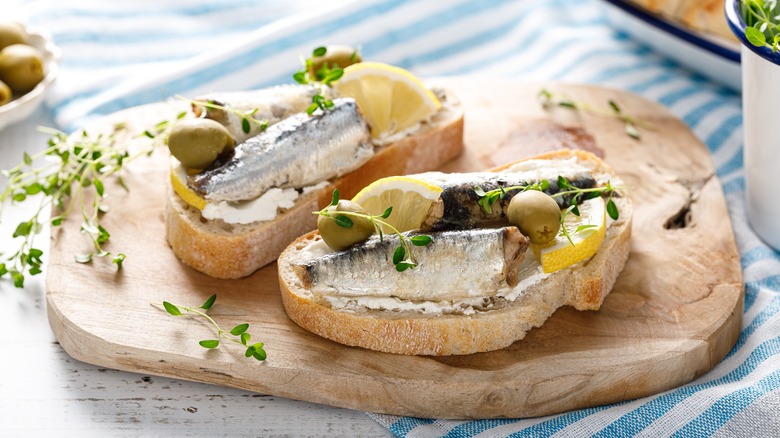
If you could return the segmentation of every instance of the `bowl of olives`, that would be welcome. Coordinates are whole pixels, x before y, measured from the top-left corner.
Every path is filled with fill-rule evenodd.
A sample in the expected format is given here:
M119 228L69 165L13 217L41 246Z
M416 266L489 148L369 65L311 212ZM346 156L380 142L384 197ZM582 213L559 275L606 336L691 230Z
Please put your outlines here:
M60 51L53 43L51 37L46 33L13 21L0 21L0 129L25 118L31 114L42 102L46 91L57 77Z

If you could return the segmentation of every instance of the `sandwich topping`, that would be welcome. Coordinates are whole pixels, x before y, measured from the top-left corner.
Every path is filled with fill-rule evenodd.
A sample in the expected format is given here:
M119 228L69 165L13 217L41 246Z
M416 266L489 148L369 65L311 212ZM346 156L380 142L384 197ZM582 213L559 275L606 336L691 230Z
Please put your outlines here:
M230 224L244 224L275 219L279 213L292 207L301 195L321 187L324 182L361 167L389 140L411 135L435 118L443 104L436 95L406 70L379 63L363 63L358 52L341 47L317 48L294 78L300 85L287 85L252 92L212 94L192 101L193 111L200 118L180 121L182 128L169 144L173 156L171 174L172 187L184 202L201 211L202 217L209 220L221 220Z
M188 178L188 186L209 201L243 201L257 198L271 188L302 188L349 172L363 165L373 154L368 125L361 116L354 98L335 99L331 110L310 115L300 113L270 127L264 132L237 146L232 157Z
M413 236L421 231L390 235L373 235L364 241L350 242L351 246L332 248L320 239L310 242L300 253L295 268L302 286L322 303L337 309L358 312L370 309L395 312L412 311L427 314L470 314L498 309L523 296L527 289L546 280L552 273L588 260L595 255L618 218L613 198L618 187L574 158L566 160L534 160L514 166L502 172L480 172L464 174L427 173L408 177L430 185L435 181L440 189L438 200L428 204L422 218L417 220L418 228L428 229L429 245L415 250L415 265L406 273L387 268L394 256L392 248L400 238ZM370 216L385 208L385 213L394 209L381 202L383 194L374 189L372 199L381 201L366 208ZM380 180L372 185L393 186Z
M404 300L426 300L435 301L471 298L496 295L502 285L515 286L519 281L519 268L528 247L528 241L515 226L500 228L446 231L431 233L432 243L415 249L415 259L419 266L404 272L386 268L399 241L399 235L373 236L365 242L342 251L332 252L305 262L300 267L300 275L306 287L319 295L350 297L394 297ZM452 266L456 259L460 265Z

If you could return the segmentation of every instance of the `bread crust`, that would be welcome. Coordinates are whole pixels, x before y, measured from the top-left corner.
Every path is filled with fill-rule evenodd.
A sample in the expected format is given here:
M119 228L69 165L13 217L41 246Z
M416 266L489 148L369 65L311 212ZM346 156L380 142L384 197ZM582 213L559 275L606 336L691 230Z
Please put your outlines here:
M299 251L319 235L316 231L304 235L291 244L279 257L278 266L282 301L289 317L302 327L316 334L343 344L404 355L458 355L489 351L504 348L523 338L531 328L538 327L561 306L568 305L580 310L598 310L613 286L628 259L633 211L629 198L615 198L621 217L609 227L605 240L597 254L590 259L550 275L543 281L530 287L515 301L502 303L487 311L478 311L472 315L457 315L451 314L429 315L412 311L346 311L333 309L304 288L293 268ZM613 174L612 170L598 158L586 152L564 150L533 157L539 159L563 159L576 156L580 161L590 163L597 173ZM512 165L508 164L491 170L499 171Z
M219 220L206 220L201 217L200 211L186 204L169 185L165 208L166 239L176 256L187 265L210 276L222 279L235 279L245 277L276 259L286 246L296 238L316 227L316 216L310 214L330 202L333 189L338 188L344 198L351 198L361 189L377 179L389 176L422 172L437 169L463 152L463 109L452 93L447 92L447 105L445 110L436 115L430 124L426 125L417 133L378 149L374 156L364 165L352 172L332 180L323 188L300 196L293 207L282 213L275 220L243 225L231 225Z

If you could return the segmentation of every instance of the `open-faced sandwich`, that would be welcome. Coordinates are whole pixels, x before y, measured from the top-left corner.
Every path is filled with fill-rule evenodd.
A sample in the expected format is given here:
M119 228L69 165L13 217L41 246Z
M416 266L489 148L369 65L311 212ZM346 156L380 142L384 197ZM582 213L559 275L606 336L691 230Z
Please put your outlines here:
M318 213L318 229L299 238L284 251L278 261L282 301L290 318L307 330L340 343L387 352L412 355L456 355L501 349L524 337L531 328L540 326L560 306L569 305L581 310L597 310L613 286L629 255L632 207L614 172L601 160L588 152L564 150L513 163L485 172L450 174L435 172L379 180L362 190L350 201L339 200L336 191L330 205Z
M338 186L347 197L373 181L389 175L420 172L435 169L460 154L463 147L463 112L457 99L447 90L423 84L408 72L385 64L361 62L356 52L343 47L317 48L302 70L293 77L300 83L243 93L216 93L193 100L193 109L199 118L183 119L171 130L168 141L172 156L171 185L167 198L165 219L167 239L175 254L186 264L213 277L240 278L273 261L290 242L315 226L316 218L310 212L327 203L334 187Z

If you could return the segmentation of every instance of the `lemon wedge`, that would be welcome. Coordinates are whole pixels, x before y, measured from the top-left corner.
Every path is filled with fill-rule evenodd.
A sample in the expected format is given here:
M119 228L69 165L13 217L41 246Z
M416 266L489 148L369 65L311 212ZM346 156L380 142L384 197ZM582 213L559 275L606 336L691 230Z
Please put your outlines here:
M593 256L598 250L606 236L606 217L604 200L599 197L584 202L579 206L580 216L570 213L566 216L564 224L570 235L572 243L564 236L558 236L550 243L543 245L532 245L532 249L539 260L545 273L551 273L567 267Z
M388 177L376 181L363 189L351 200L357 202L369 213L375 215L381 215L388 207L393 206L390 216L384 220L401 232L419 229L422 223L426 218L431 206L439 197L442 191L440 187L412 177ZM382 229L390 233L391 230Z
M426 119L439 110L441 104L434 94L418 79L409 72L401 68L378 62L361 62L345 68L343 76L333 85L341 96L355 98L363 115L371 127L372 137L377 138L385 137L404 130Z
M187 175L185 170L179 161L174 158L171 158L171 166L170 177L173 189L178 196L185 202L191 206L199 210L203 210L206 205L206 200L189 188L186 182Z

